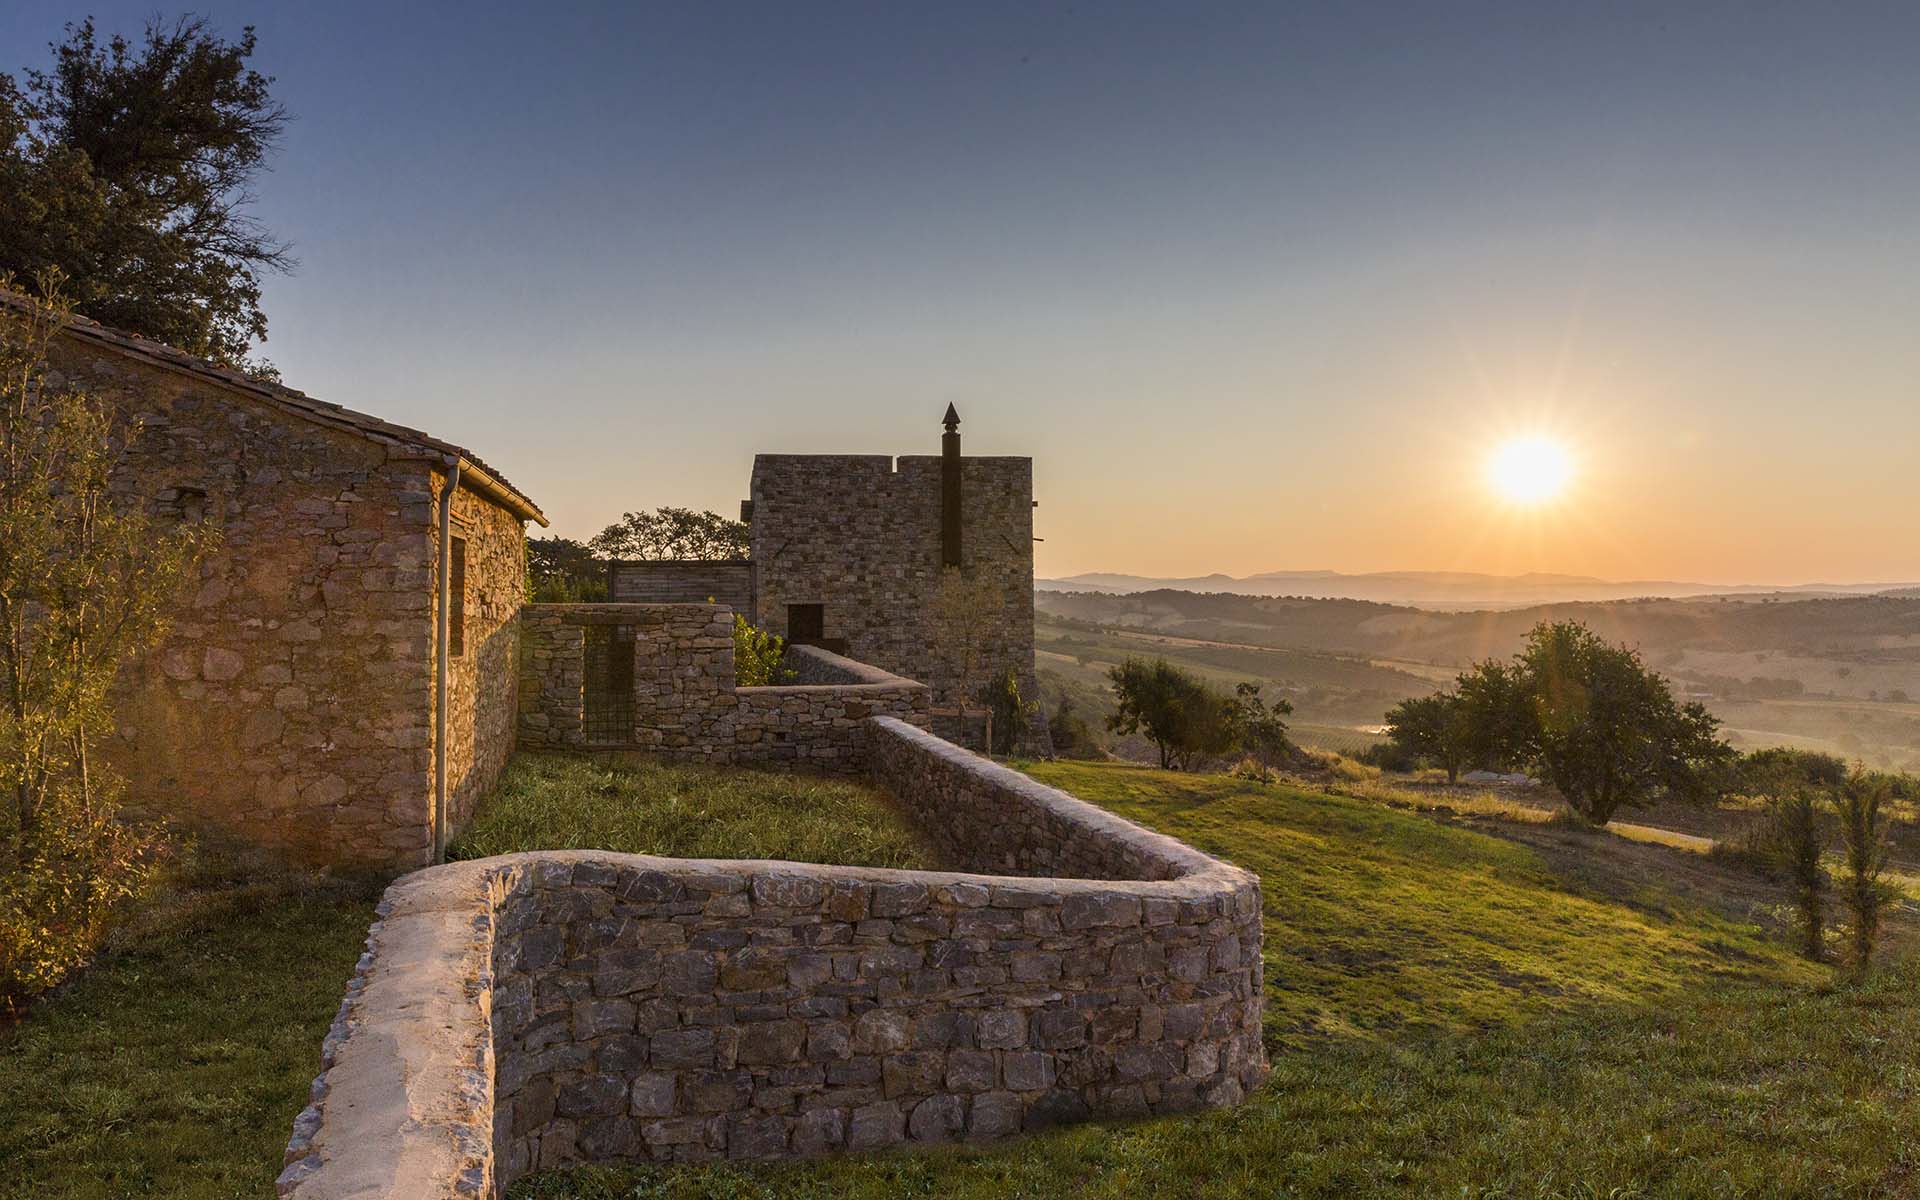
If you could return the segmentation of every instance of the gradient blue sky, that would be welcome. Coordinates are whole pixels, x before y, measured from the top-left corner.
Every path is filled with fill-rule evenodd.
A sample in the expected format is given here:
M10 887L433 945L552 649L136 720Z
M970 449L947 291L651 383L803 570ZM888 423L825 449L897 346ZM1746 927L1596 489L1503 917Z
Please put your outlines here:
M485 5L219 3L201 9L226 31L257 25L260 66L295 116L255 213L296 245L297 273L268 282L269 355L295 387L466 443L542 502L560 532L585 536L626 509L670 503L733 510L755 451L932 452L946 402L960 406L969 451L1035 456L1042 575L1101 569L1167 574L1287 568L1533 570L1732 581L1920 579L1915 493L1920 434L1920 10L1913 6L1581 5ZM1576 484L1560 502L1520 512L1490 494L1481 463L1502 436L1541 429L1566 440L1577 461ZM38 64L76 7L12 3L0 9L0 65ZM92 6L104 29L136 31L151 2Z

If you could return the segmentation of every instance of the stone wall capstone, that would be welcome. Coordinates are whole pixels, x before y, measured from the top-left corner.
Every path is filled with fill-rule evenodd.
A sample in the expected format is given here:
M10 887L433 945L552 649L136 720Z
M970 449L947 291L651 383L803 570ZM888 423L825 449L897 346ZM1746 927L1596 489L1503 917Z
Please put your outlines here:
M1103 879L885 870L760 861L675 860L587 851L522 853L420 871L392 885L326 1048L312 1103L296 1123L279 1192L300 1199L495 1196L521 1174L584 1163L769 1159L996 1138L1088 1117L1144 1115L1235 1103L1264 1077L1260 889L1257 877L1037 783L1015 783L980 759L895 719L870 721L878 778L939 793L915 810L937 828L945 802L997 806L1025 836L1056 843L1027 860L1126 873ZM965 813L943 835L957 849L983 827ZM989 861L1019 856L1002 843L979 851Z

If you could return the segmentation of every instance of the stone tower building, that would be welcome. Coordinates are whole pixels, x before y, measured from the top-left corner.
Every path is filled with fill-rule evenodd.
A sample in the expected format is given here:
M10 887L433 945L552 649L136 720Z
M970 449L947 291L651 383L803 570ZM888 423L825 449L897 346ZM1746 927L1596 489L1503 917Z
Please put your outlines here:
M756 588L756 623L795 642L815 644L931 685L936 708L953 708L964 694L1013 667L1028 698L1036 696L1033 623L1032 459L1024 457L961 457L958 414L949 405L941 456L756 455L747 505ZM956 566L996 598L977 643L983 648L969 678L963 680L961 656L934 613L935 597L947 565Z

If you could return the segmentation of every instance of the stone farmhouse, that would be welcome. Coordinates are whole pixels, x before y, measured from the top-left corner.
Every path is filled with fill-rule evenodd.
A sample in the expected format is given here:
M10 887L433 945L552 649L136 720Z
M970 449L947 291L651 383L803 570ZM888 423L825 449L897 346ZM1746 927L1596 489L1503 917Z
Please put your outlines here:
M1034 694L1031 459L960 456L957 413L949 407L941 456L758 455L748 503L752 557L736 562L615 564L612 605L524 605L525 523L547 524L536 503L469 451L446 441L222 368L158 343L76 318L51 348L53 378L111 401L140 431L117 478L122 500L178 521L211 521L221 536L160 646L124 672L111 755L144 809L229 833L297 861L383 870L436 862L517 746L640 750L699 761L788 763L841 773L864 770L863 721L885 713L977 745L978 734L952 708L971 689L1011 668ZM736 688L728 608L794 641L792 687ZM994 601L979 620L972 670L964 672L933 612L947 566L984 581Z
M509 854L408 872L390 886L325 1044L309 1105L295 1121L276 1191L293 1200L495 1200L521 1175L592 1162L759 1160L997 1138L1091 1117L1169 1113L1236 1104L1267 1075L1259 878L963 749L936 734L935 690L960 687L930 607L944 569L958 565L1000 598L985 606L989 668L1033 674L1030 461L962 458L952 410L941 457L760 456L752 474L752 563L717 567L761 620L793 638L790 684L738 686L730 606L697 594L704 579L682 564L629 584L679 594L601 604L524 604L525 522L545 520L526 495L461 447L216 367L136 337L77 321L55 339L50 383L86 388L141 427L116 481L120 502L221 530L163 643L124 673L113 753L142 803L309 861L394 870L434 863L517 745L558 750L632 749L679 760L784 766L860 775L891 796L954 870L915 871L762 861L681 860L583 850Z
M516 644L524 587L524 523L547 521L533 502L471 453L451 443L230 371L160 344L76 318L50 348L52 378L111 401L141 430L117 479L124 500L180 521L211 519L221 540L180 605L164 644L125 673L112 754L136 802L171 816L220 827L297 860L369 867L424 866L497 776L515 746Z

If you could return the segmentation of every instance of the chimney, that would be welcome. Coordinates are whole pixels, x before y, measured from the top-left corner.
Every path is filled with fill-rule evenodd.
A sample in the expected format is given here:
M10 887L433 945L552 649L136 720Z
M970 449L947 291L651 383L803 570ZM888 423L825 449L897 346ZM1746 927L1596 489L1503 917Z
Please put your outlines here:
M959 425L960 419L954 406L950 402L943 421L945 432L942 439L941 503L942 562L944 567L962 567L961 465Z

